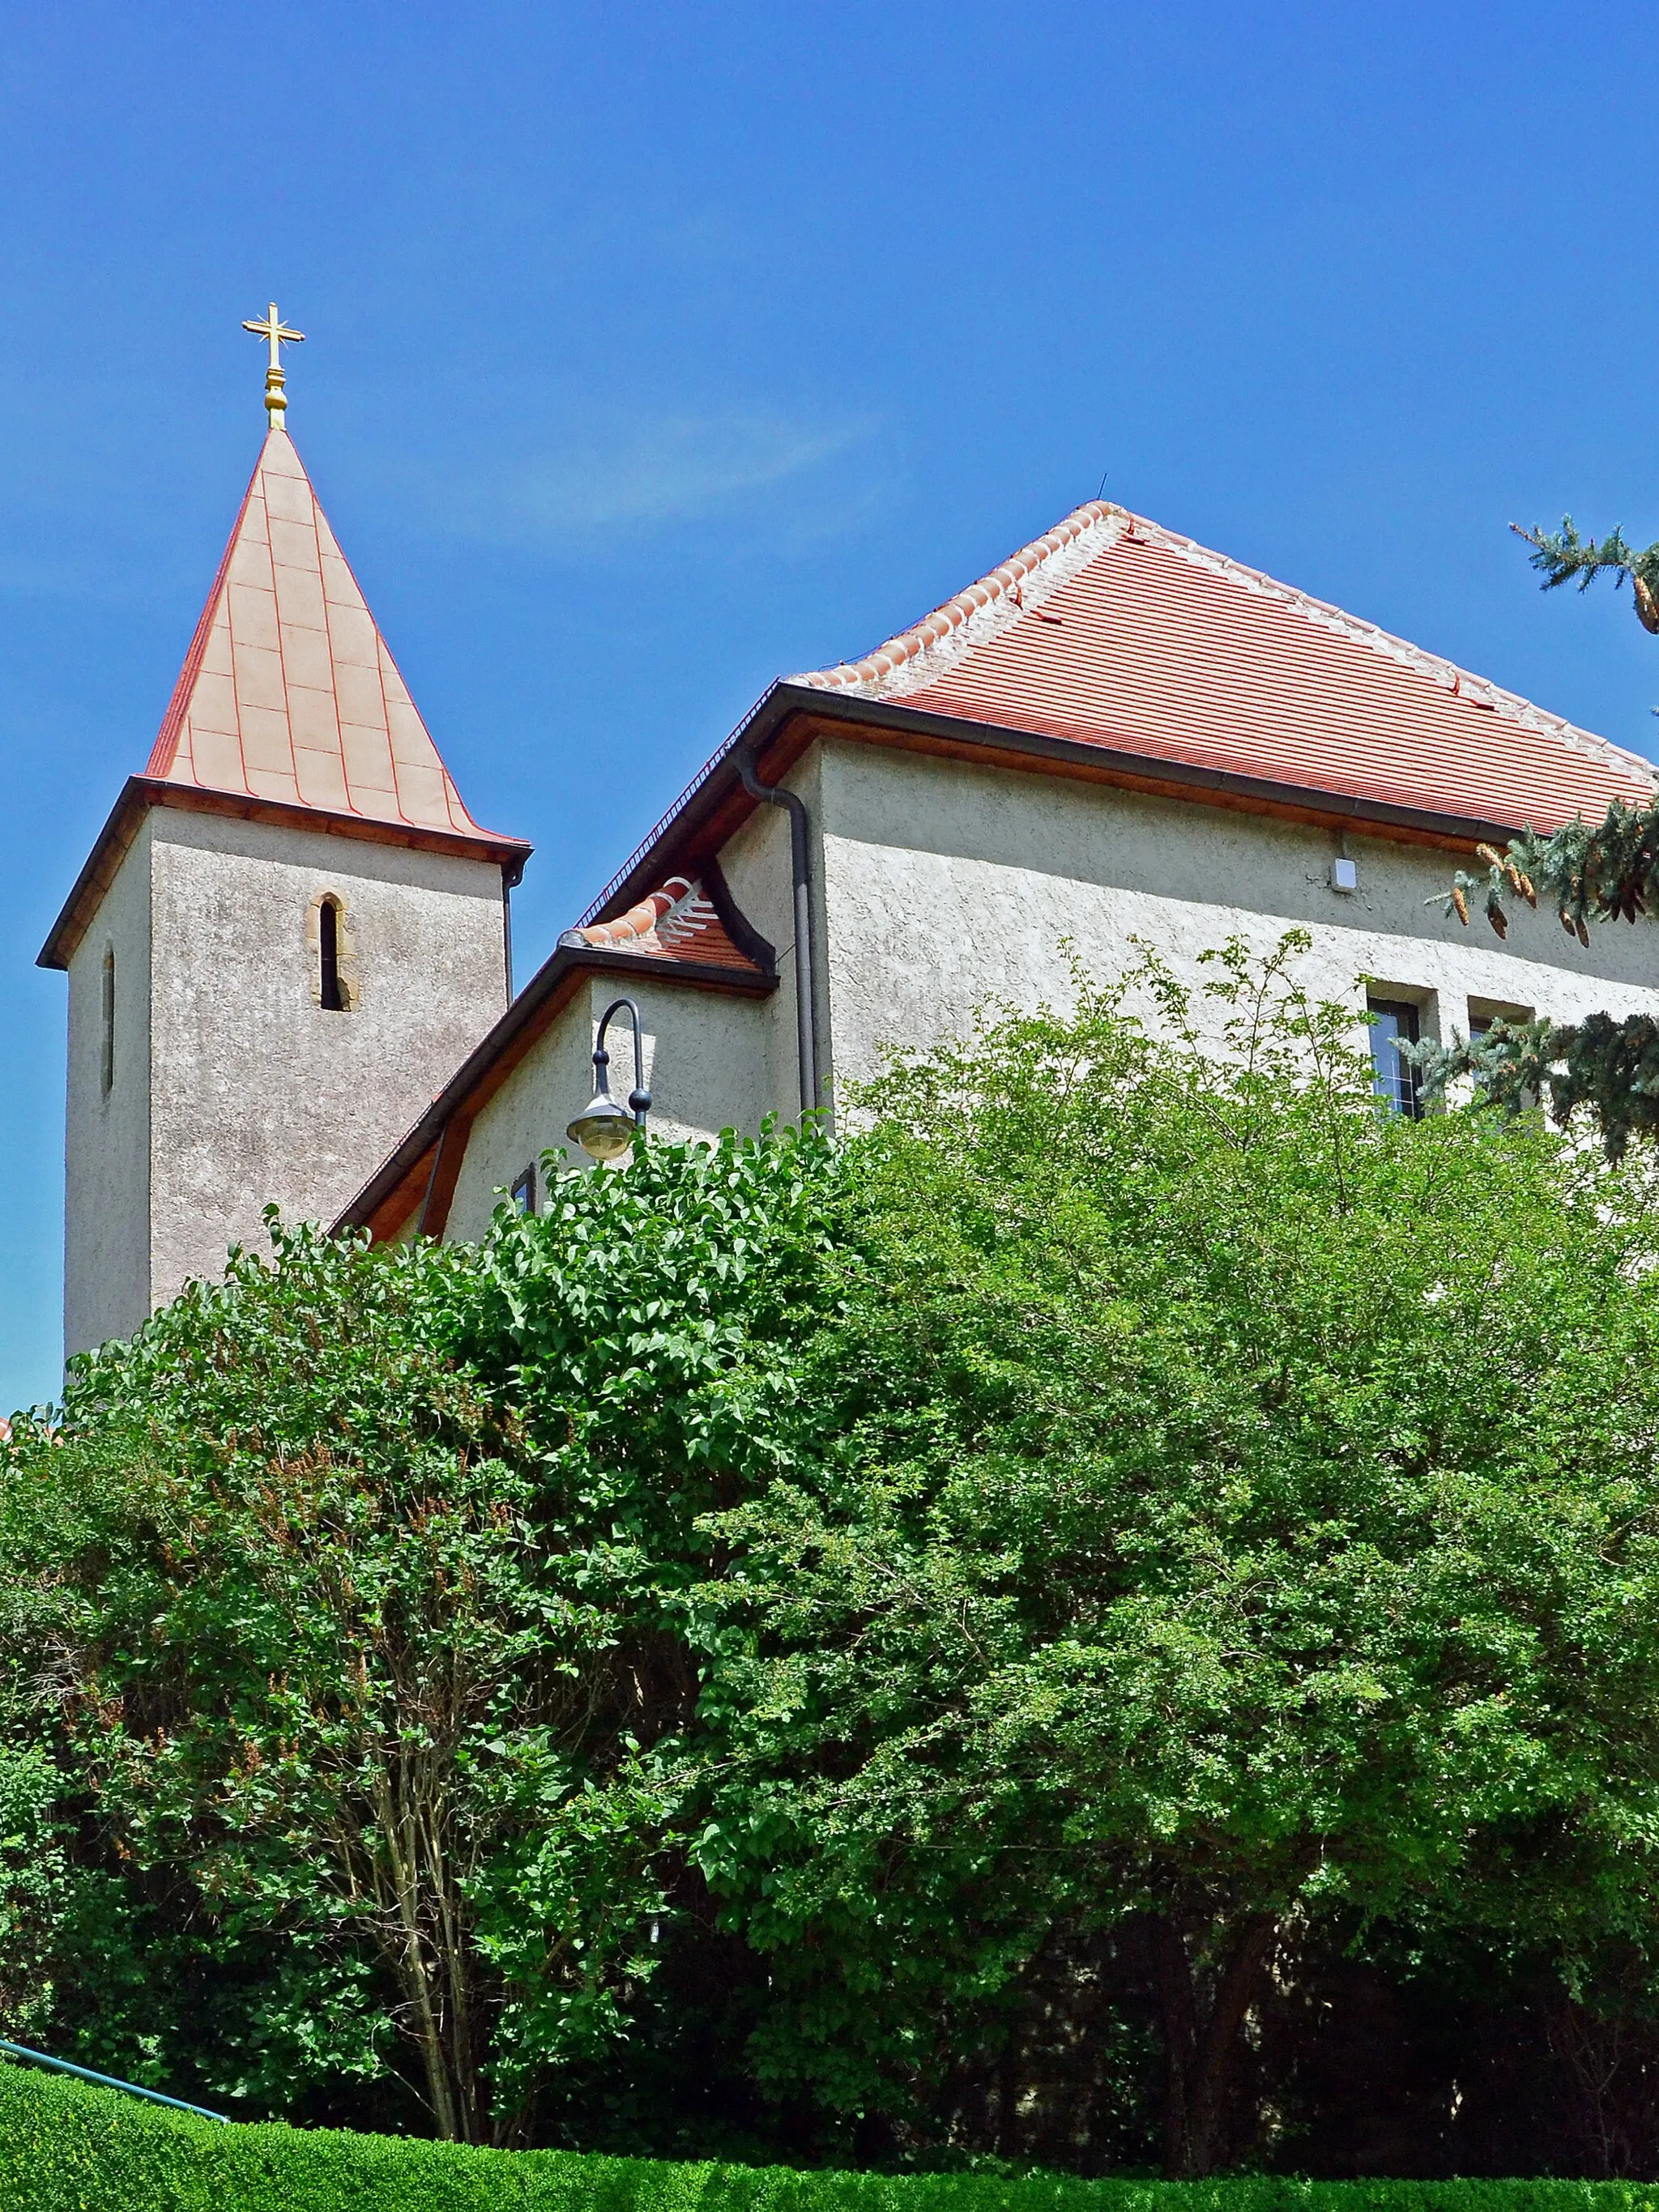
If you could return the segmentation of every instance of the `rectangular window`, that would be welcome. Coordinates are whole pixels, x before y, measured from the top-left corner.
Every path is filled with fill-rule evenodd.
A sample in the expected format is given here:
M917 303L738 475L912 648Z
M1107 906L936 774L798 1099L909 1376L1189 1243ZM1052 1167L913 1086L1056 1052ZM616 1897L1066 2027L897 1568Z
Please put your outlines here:
M1501 1020L1510 1027L1520 1027L1530 1023L1534 1018L1532 1008L1471 997L1468 1001L1468 1036L1473 1042L1489 1032L1494 1021Z
M1468 1002L1468 1033L1470 1043L1474 1043L1488 1034L1495 1021L1501 1021L1513 1028L1522 1027L1534 1020L1534 1009L1519 1006L1471 998ZM1529 1089L1521 1093L1520 1103L1524 1109L1535 1108L1540 1102L1536 1092Z
M1418 1069L1400 1057L1398 1045L1419 1041L1419 1009L1410 1002L1367 998L1375 1092L1389 1102L1394 1109L1412 1118L1421 1118L1422 1109Z
M533 1163L522 1170L512 1185L510 1194L514 1205L521 1215L532 1216L537 1212L537 1190L536 1169Z

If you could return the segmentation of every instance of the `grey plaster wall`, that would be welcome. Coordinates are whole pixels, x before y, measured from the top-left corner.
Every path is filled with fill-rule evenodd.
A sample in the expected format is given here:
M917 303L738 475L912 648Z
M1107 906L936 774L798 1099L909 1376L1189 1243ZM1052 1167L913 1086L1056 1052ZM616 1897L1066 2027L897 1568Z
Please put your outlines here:
M64 1325L67 1350L73 1352L133 1331L150 1312L149 958L151 825L145 821L70 963L65 1138ZM114 1018L112 1083L105 1089L104 969L106 954L114 958Z
M874 1073L888 1046L967 1033L975 1009L990 1000L1067 1004L1073 992L1065 941L1097 977L1116 975L1135 957L1132 938L1145 939L1196 981L1198 954L1237 933L1264 950L1293 925L1307 927L1316 941L1300 971L1317 994L1360 1001L1364 975L1422 1004L1426 1034L1468 1029L1470 999L1571 1018L1601 1006L1613 1013L1659 1010L1659 926L1604 926L1582 950L1552 915L1520 911L1504 945L1478 916L1466 930L1428 902L1445 890L1456 861L1437 850L1352 836L1360 888L1348 896L1329 888L1337 838L1316 829L1040 775L980 769L853 743L822 747L821 805L833 1074L842 1085Z
M767 1073L772 1004L629 980L629 990L641 1009L647 1086L653 1094L650 1127L669 1142L714 1137L727 1126L752 1134L773 1102ZM599 1018L618 991L615 976L594 977L561 1013L473 1122L445 1231L452 1240L476 1240L483 1235L500 1195L527 1165L550 1149L568 1149L575 1165L586 1165L585 1155L566 1144L565 1127L586 1103L592 1090L592 1057ZM631 1030L623 1016L608 1031L611 1094L623 1101L633 1082Z
M65 1319L70 1350L129 1330L191 1278L220 1274L231 1242L264 1244L263 1206L274 1200L290 1219L329 1220L389 1151L501 1011L506 999L501 870L489 863L158 808L95 918L71 975L71 1008L90 1004L101 947L117 916L144 907L146 927L125 921L135 951L117 971L148 983L149 1037L120 1067L136 1092L147 1091L148 1177L127 1178L131 1125L100 1115L89 1096L85 1012L72 1015L70 1152L71 1282ZM349 1012L325 1011L316 988L315 903L325 893L339 900L354 1004ZM149 1279L141 1290L130 1261L142 1246ZM110 1217L94 1232L86 1217L100 1210Z

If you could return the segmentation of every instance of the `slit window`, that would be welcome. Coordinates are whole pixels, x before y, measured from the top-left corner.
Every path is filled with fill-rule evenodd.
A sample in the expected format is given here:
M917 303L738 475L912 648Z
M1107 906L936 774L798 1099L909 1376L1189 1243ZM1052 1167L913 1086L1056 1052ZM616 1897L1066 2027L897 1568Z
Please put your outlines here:
M1399 1045L1417 1042L1419 1034L1419 1009L1409 1002L1371 998L1367 1000L1374 1091L1396 1111L1413 1119L1422 1116L1419 1069L1400 1056Z
M100 1085L102 1095L107 1098L112 1089L114 1069L115 987L115 957L111 945L105 950L101 966L100 986Z
M318 911L319 997L320 1006L326 1011L346 1011L348 1003L342 988L340 969L340 912L338 902L331 896L322 899Z
M510 1197L516 1210L520 1215L533 1216L537 1211L537 1175L533 1162L524 1169L511 1186Z

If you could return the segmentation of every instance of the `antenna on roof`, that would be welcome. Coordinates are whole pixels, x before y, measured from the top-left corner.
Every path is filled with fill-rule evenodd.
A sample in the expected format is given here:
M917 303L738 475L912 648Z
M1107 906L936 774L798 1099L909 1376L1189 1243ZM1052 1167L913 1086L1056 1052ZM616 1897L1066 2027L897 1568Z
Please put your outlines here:
M1105 487L1109 471L1103 471L1099 489L1097 495L1097 500L1103 499Z

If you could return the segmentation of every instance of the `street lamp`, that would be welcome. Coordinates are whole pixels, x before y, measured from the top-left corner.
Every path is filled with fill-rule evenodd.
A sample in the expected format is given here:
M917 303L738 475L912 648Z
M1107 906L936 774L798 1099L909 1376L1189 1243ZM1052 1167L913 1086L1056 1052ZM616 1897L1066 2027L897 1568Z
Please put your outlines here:
M641 1020L636 1005L624 996L611 1003L601 1018L592 1060L595 1079L594 1094L586 1109L568 1126L567 1135L598 1162L618 1159L644 1132L652 1096L645 1087ZM606 1072L610 1062L605 1040L612 1018L625 1008L631 1018L634 1042L635 1085L624 1109L610 1094Z

